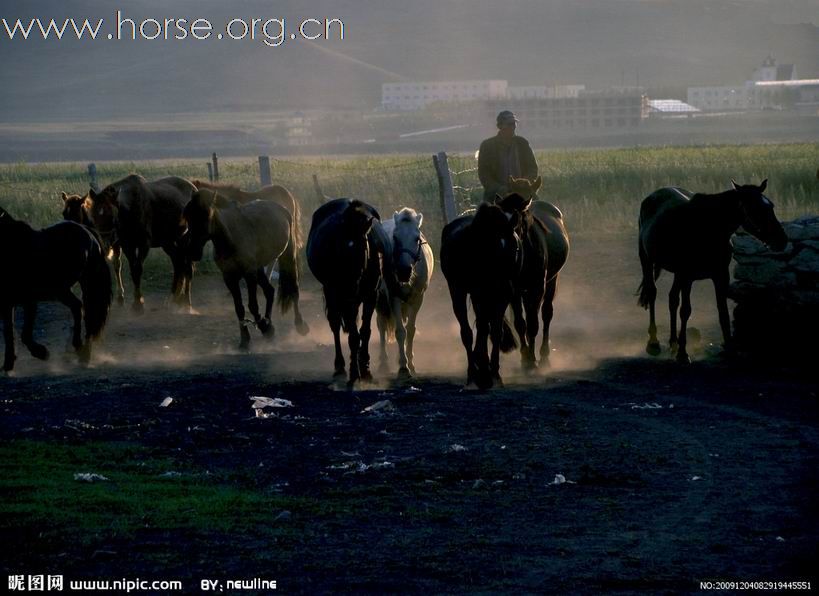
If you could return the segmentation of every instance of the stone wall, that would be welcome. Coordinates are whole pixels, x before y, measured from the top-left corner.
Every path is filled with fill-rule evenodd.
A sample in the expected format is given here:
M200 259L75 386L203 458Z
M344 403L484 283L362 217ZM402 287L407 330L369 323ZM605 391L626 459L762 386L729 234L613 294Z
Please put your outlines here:
M784 252L773 252L753 237L745 233L738 233L734 239L734 270L730 296L737 303L734 312L734 337L741 347L783 351L797 350L805 346L815 348L819 332L819 216L809 216L782 224L790 241Z

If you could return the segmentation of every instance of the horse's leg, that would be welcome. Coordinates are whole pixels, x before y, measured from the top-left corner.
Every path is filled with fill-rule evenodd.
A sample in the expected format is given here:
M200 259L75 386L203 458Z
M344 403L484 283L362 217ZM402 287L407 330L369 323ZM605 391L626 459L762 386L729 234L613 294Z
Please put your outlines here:
M459 324L461 341L466 351L467 359L467 386L476 380L476 373L473 350L473 332L468 318L467 301L467 293L457 288L450 284L449 287L454 314Z
M686 351L687 337L687 324L692 311L690 297L693 280L685 279L680 284L680 288L682 296L682 302L680 310L680 330L678 342L677 361L683 363L690 363L690 359Z
M369 297L364 300L362 307L361 326L359 334L359 354L358 352L360 378L365 381L372 381L372 375L370 371L370 363L369 344L371 336L371 327L373 314L375 310L377 293L374 290Z
M490 369L493 381L499 386L503 387L503 382L500 373L500 348L503 330L503 318L506 307L499 307L489 322L489 330L492 346L490 364Z
M171 301L178 306L180 303L180 296L182 292L183 280L180 256L176 250L172 247L166 246L162 246L163 249L169 257L171 261L173 270L171 290Z
M408 304L407 333L407 342L406 351L408 362L408 367L411 374L415 376L416 372L414 365L414 340L416 332L416 323L417 317L423 302L423 293L419 293L418 297L411 300Z
M275 333L271 318L275 295L275 289L263 269L259 269L256 275L258 283L261 287L265 297L265 305L264 316L258 323L259 329L265 337L272 339Z
M724 340L723 347L726 352L731 352L733 348L730 323L730 317L727 302L727 297L730 279L728 269L715 276L713 279L720 325Z
M677 325L677 314L680 302L681 282L679 275L675 274L671 289L669 293L670 330L669 346L672 352L678 348Z
M297 297L292 304L294 312L294 324L297 330L300 335L307 335L309 332L309 327L304 320L300 310L299 303L299 298Z
M143 246L139 247L123 247L126 257L128 260L130 273L134 287L134 301L131 308L136 312L141 314L144 310L144 300L141 288L141 279L143 271L143 264L148 252L148 248Z
M359 357L360 341L359 332L357 326L357 318L358 304L354 302L344 304L342 315L348 334L348 345L350 352L350 364L348 385L351 385L360 378Z
M655 308L657 292L654 273L654 267L645 250L641 239L638 243L639 247L639 256L641 264L642 274L642 281L639 287L640 298L639 304L649 309L649 326L648 330L649 338L648 342L646 346L646 351L649 355L656 356L660 354L662 350L657 335L657 330L655 314Z
M387 324L386 317L379 312L376 312L376 319L377 327L379 334L380 347L379 354L379 373L386 373L389 371L388 360L388 355L386 349L386 330Z
M256 278L256 272L245 275L244 278L247 286L248 296L248 308L257 327L260 328L262 319L259 308L257 293L258 286Z
M530 368L537 368L538 364L535 357L535 347L540 327L540 323L539 319L543 298L542 294L538 295L530 292L524 304L526 321L526 331L529 359L526 365Z
M473 357L476 369L476 383L479 389L487 389L492 387L493 382L489 359L488 348L488 342L490 330L490 321L492 313L486 311L486 308L477 301L473 300L473 307L475 311L476 323L476 333Z
M522 369L527 370L533 367L533 355L532 351L527 343L527 323L523 313L523 296L515 294L511 302L511 306L513 314L513 318L515 329L518 335L520 343L521 363Z
M6 305L3 308L4 340L5 344L4 367L4 371L9 372L13 370L15 359L16 361L14 330L14 307Z
M240 326L240 339L239 350L249 350L250 336L245 319L245 310L242 298L240 284L241 277L231 274L224 274L223 279L233 298L235 310Z
M554 301L557 291L559 275L555 275L546 285L542 304L540 309L543 327L543 337L540 352L540 362L541 366L549 367L550 359L550 327L554 311Z
M124 305L125 297L124 287L122 279L121 255L122 251L121 247L118 242L111 246L112 262L112 267L116 281L117 301L119 305Z
M81 327L83 310L82 309L82 302L68 289L58 296L59 301L70 309L73 317L72 345L77 353L81 362L86 364L90 359L90 344L83 344L81 336Z
M36 302L28 302L24 304L24 322L21 337L22 342L28 349L32 356L38 359L45 360L49 359L49 350L44 346L33 341L33 331L37 310L37 306Z
M395 334L399 355L399 368L398 375L399 379L406 379L411 377L411 373L408 367L408 361L406 349L407 341L407 330L404 322L403 313L403 303L401 299L393 297L391 307L395 324Z

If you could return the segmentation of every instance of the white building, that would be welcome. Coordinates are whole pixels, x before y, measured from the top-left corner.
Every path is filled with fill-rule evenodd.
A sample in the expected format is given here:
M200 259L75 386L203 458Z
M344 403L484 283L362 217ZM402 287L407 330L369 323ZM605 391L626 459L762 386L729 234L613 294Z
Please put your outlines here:
M506 80L476 80L471 81L406 82L382 84L382 107L386 110L418 110L436 102L453 103L506 98L508 84Z
M581 92L585 90L585 85L546 85L542 86L509 86L507 89L507 98L512 99L538 99L578 97Z

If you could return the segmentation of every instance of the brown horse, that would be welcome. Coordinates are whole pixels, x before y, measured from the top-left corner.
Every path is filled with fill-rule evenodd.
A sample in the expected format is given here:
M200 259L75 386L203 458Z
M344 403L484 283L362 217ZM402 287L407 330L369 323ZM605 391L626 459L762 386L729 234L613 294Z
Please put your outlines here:
M686 350L686 326L691 313L690 293L694 280L711 279L714 285L720 324L726 349L731 349L730 319L726 300L730 278L729 269L733 251L731 237L740 226L774 250L784 250L788 239L774 212L774 205L763 193L767 185L767 179L760 185L739 185L732 180L732 189L718 194L695 194L680 188L668 187L657 190L642 201L639 219L639 255L643 276L638 291L640 305L650 311L649 339L646 350L652 356L661 352L655 321L656 280L663 269L675 274L669 297L671 349L677 349L676 360L685 363L691 362ZM677 336L677 309L680 313L680 332Z
M235 185L216 183L197 180L193 180L193 184L199 189L205 189L217 191L220 196L244 204L254 200L269 200L275 202L288 210L295 224L295 239L297 250L301 249L303 245L303 236L301 220L301 210L300 203L288 189L280 185L267 185L256 191L246 191Z
M538 366L534 354L534 346L538 332L537 312L539 308L543 326L543 336L540 351L540 364L548 366L550 351L550 327L554 310L553 304L557 290L559 275L567 260L569 252L569 236L560 210L549 202L537 199L537 193L543 182L539 175L535 180L509 178L508 186L512 193L508 200L501 200L499 204L509 213L520 211L521 198L513 199L515 193L524 199L534 199L520 220L520 232L524 245L524 270L518 286L518 298L513 303L513 310L517 309L515 313L515 325L519 335L524 369ZM525 319L522 315L525 310Z
M121 275L115 247L120 246L128 260L134 287L134 298L133 307L136 312L143 312L144 302L141 286L144 261L152 247L161 247L171 259L173 266L172 299L179 305L190 309L191 303L190 292L194 266L179 243L186 229L182 212L196 189L187 179L171 176L149 182L141 176L133 174L109 185L98 193L91 189L87 198L90 202L89 214L97 230L103 238L108 237L115 252L114 270L118 287L122 288Z
M214 247L214 259L234 300L235 311L240 323L240 349L245 350L249 348L250 339L240 287L241 279L245 280L248 290L248 305L255 325L267 337L272 337L274 333L271 315L275 291L263 269L267 263L280 258L279 305L283 313L294 307L296 314L296 328L303 335L309 331L299 312L299 273L296 260L295 225L288 211L279 205L269 201L255 201L242 205L222 197L217 192L203 189L194 193L190 202L185 206L184 215L187 224L186 243L187 254L194 262L202 259L204 245L211 239ZM264 317L260 314L256 295L258 284L262 288L266 301Z

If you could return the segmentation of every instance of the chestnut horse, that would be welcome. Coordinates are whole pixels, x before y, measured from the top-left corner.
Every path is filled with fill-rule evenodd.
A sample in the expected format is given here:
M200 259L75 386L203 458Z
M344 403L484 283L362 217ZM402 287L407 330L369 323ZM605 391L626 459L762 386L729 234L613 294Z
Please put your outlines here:
M716 194L695 194L681 188L669 187L658 189L642 201L639 219L639 256L642 268L642 281L638 289L639 305L649 310L649 338L646 351L653 356L661 352L655 321L656 280L663 269L675 273L669 296L670 324L670 346L679 362L688 363L690 359L686 349L686 326L691 313L690 293L694 280L711 279L714 285L720 324L726 350L731 350L731 335L727 296L730 279L729 267L733 253L731 237L740 226L774 250L779 251L785 248L788 239L774 212L774 205L763 193L767 186L767 179L760 185L739 185L733 181L731 190ZM680 313L680 330L677 336L677 309Z

